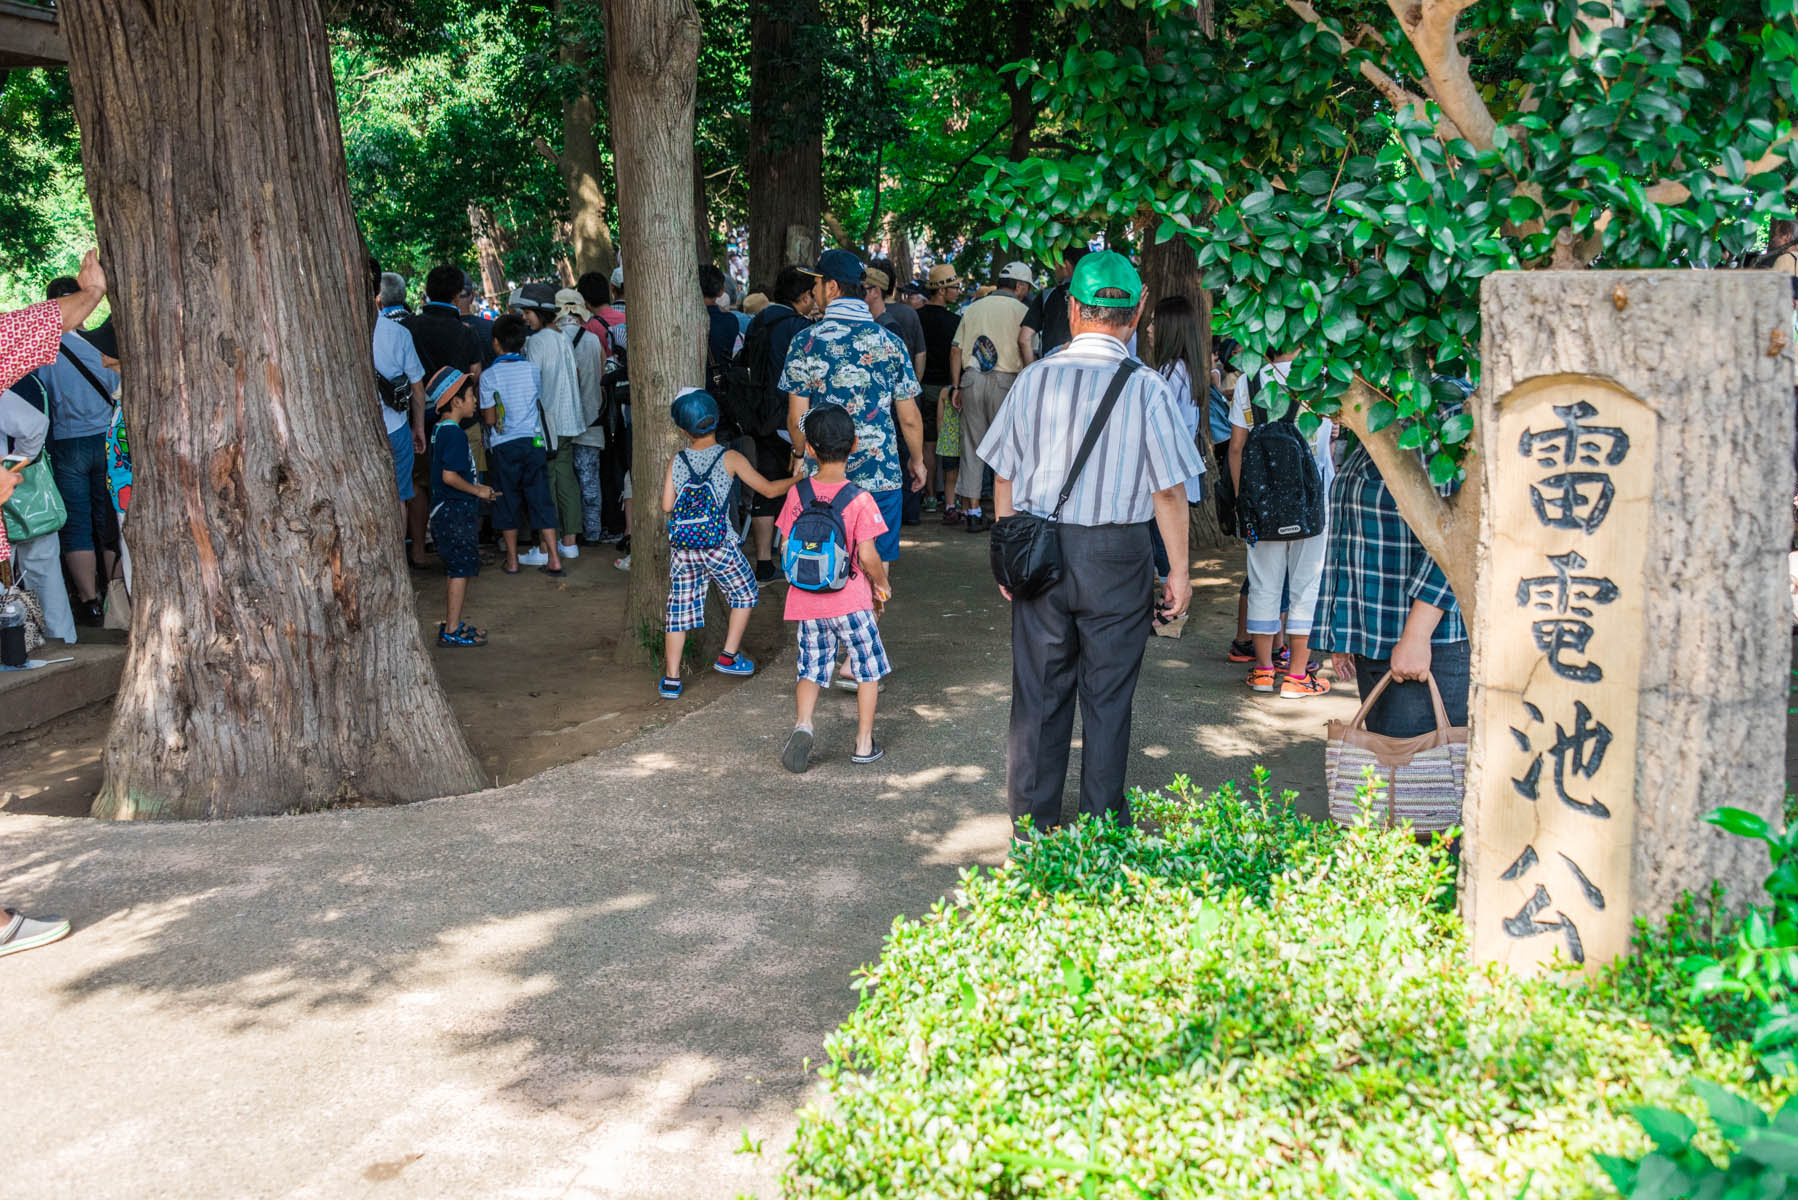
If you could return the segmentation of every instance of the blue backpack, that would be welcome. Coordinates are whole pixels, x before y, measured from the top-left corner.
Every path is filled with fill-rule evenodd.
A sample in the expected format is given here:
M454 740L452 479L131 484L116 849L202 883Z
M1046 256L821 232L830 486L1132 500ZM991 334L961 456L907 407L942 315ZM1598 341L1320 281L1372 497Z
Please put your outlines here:
M783 571L791 586L810 592L836 592L842 590L854 572L853 548L849 542L844 515L847 508L863 491L852 484L845 484L830 501L820 500L808 478L797 485L800 510L786 538L783 556Z
M730 535L730 526L708 481L723 461L724 454L718 454L704 477L696 474L687 458L688 451L681 451L677 457L687 468L690 478L678 494L668 525L669 544L674 548L688 550L714 549L725 544Z

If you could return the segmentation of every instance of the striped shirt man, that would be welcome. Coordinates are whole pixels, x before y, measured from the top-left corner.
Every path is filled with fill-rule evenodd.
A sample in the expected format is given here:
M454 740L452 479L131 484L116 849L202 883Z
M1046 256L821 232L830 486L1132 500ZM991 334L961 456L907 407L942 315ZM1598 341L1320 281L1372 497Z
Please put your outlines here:
M977 453L999 477L1011 480L1013 508L1039 516L1050 517L1088 427L1127 352L1123 342L1104 333L1080 333L1056 354L1032 364L1020 373ZM1132 373L1061 514L1062 524L1093 526L1146 523L1153 518L1152 493L1172 488L1205 471L1203 458L1180 418L1172 389L1157 372L1144 368Z

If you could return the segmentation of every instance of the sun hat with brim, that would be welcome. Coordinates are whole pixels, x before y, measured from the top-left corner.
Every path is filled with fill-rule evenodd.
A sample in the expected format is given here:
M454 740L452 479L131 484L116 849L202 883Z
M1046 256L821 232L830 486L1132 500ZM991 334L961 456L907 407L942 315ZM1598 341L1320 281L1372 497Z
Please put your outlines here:
M699 388L685 388L678 393L671 406L671 416L677 427L690 436L699 437L715 432L720 418L720 409L717 401L709 392Z
M952 285L959 282L953 267L948 264L938 264L930 268L927 278L926 286L933 289Z
M446 366L440 368L431 376L426 389L427 398L434 411L441 411L451 403L462 386L469 378L465 373L453 367Z
M878 268L870 267L864 271L863 282L867 286L876 288L883 296L889 293L891 286L891 278L886 272Z
M555 292L555 302L562 313L576 316L583 322L592 319L592 313L579 291L575 289L563 289Z
M1139 303L1143 290L1142 281L1136 269L1125 256L1114 251L1103 251L1085 255L1077 264L1070 283L1070 293L1077 302L1098 307L1133 308ZM1109 290L1124 291L1124 296L1104 296L1099 293Z
M1026 284L1033 284L1035 278L1034 273L1028 265L1017 261L1013 261L1005 266L1000 272L998 278L1003 281L1020 282Z
M560 311L557 299L557 289L546 283L527 283L513 293L512 306L548 311Z

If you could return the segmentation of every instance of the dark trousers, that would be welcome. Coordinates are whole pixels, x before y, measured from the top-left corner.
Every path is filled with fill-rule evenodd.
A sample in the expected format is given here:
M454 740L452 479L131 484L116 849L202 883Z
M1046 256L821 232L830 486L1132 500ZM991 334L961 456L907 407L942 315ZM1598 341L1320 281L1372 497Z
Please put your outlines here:
M1428 686L1420 681L1393 682L1369 712L1365 727L1371 732L1393 737L1413 737L1434 731L1436 723ZM1462 641L1446 645L1432 645L1432 673L1443 699L1450 726L1466 727L1470 676L1470 643ZM1364 700L1389 669L1389 661L1355 655L1357 692Z
M625 528L622 494L623 481L631 466L632 443L630 427L620 425L609 435L601 456L602 519L605 531L622 532Z
M1063 577L1044 594L1012 605L1013 684L1008 747L1008 799L1013 822L1029 815L1038 832L1059 827L1072 737L1075 701L1079 700L1084 727L1079 812L1093 816L1111 812L1127 823L1131 815L1123 793L1129 756L1132 704L1151 623L1153 576L1149 527L1145 525L1092 527L1060 526Z

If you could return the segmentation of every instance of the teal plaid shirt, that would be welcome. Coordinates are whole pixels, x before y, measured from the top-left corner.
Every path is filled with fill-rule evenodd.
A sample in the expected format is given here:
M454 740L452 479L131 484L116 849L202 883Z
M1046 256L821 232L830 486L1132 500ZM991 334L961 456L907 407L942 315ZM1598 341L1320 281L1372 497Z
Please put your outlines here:
M1357 445L1334 480L1330 498L1330 529L1317 642L1331 651L1388 660L1402 632L1413 601L1421 600L1445 611L1430 641L1436 646L1466 641L1468 634L1453 593L1443 573L1401 517L1395 501L1365 448Z

